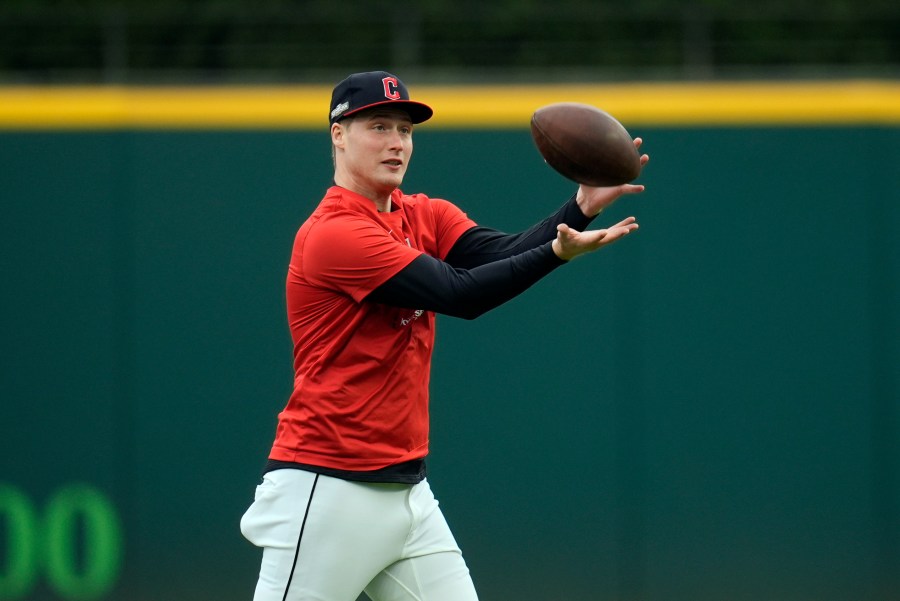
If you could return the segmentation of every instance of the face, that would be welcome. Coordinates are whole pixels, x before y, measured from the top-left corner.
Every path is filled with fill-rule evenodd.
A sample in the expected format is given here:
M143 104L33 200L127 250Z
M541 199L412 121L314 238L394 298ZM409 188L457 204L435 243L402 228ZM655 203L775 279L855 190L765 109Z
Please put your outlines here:
M337 184L378 201L390 195L393 190L401 185L413 150L412 135L413 126L407 113L401 109L376 107L333 125L331 131L335 152L335 180Z

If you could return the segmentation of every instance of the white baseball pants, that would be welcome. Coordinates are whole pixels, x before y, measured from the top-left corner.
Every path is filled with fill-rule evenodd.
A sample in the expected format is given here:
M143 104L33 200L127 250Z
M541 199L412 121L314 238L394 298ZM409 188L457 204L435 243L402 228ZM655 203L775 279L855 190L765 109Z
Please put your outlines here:
M263 549L262 565L253 601L355 601L363 590L374 601L478 601L467 566L427 481L415 485L357 483L296 469L281 469L267 473L257 488L254 501L241 520L241 531L248 540Z

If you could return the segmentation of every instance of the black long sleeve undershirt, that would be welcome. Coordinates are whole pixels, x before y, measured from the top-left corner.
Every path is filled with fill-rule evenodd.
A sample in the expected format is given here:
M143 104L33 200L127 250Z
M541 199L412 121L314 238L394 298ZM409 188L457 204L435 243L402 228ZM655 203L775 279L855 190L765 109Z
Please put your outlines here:
M584 230L595 218L585 216L577 205L574 195L553 214L530 228L520 233L510 234L481 226L474 227L465 232L454 245L444 261L454 267L467 269L513 256L552 240L557 236L557 225L564 223L577 230Z
M422 309L465 319L473 319L517 296L565 262L557 257L551 247L558 224L565 223L577 229L584 229L593 219L583 215L573 197L555 213L526 231L516 234L507 234L485 227L474 227L463 234L443 261L423 254L371 293L366 300L378 303L416 309Z
M556 256L548 242L539 247L511 257L469 269L459 269L425 254L421 255L370 294L366 299L375 302L414 309L422 309L465 319L473 319L518 295L565 262Z

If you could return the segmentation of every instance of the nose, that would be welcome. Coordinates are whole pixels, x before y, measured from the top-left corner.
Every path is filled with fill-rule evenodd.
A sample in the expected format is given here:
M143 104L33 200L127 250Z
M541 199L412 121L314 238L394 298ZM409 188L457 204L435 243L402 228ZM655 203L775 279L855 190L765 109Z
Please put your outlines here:
M403 145L403 138L398 128L391 128L391 134L389 137L389 141L391 148L396 148L400 149Z

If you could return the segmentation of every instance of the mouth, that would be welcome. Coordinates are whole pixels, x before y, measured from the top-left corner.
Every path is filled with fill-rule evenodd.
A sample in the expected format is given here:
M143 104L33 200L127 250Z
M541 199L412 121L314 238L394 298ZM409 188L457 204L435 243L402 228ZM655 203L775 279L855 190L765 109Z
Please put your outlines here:
M388 159L382 162L382 164L392 169L396 170L402 167L403 163L400 159Z

